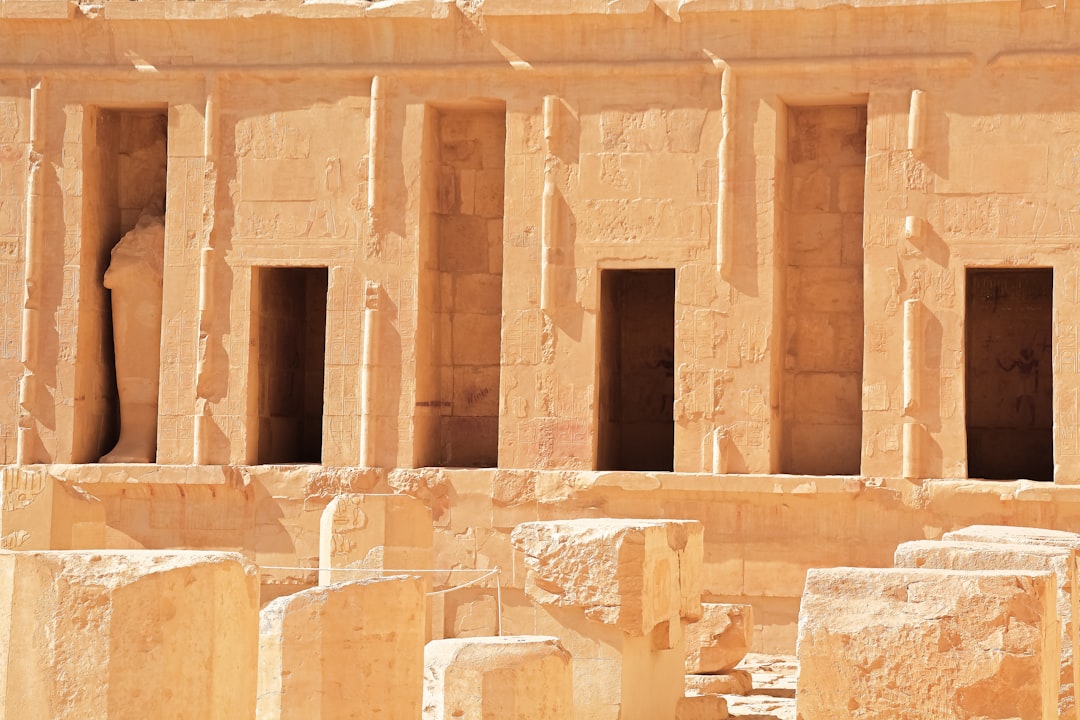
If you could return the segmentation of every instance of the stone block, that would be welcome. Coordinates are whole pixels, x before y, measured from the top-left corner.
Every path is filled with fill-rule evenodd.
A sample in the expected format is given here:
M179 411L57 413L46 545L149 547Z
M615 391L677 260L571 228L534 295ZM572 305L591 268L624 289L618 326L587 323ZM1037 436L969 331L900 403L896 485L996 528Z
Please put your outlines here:
M744 670L733 670L729 672L717 674L686 674L686 695L747 695L753 687L751 674Z
M556 638L540 636L509 636L438 640L428 643L424 651L424 691L423 720L457 720L461 718L497 718L501 720L564 720L570 716L573 707L571 657Z
M1080 534L1070 532L1038 528L989 525L973 525L954 531L944 533L942 539L946 541L959 541L1053 546L1067 548L1080 549Z
M336 496L325 508L320 521L320 584L324 585L364 578L356 569L386 570L426 570L433 566L433 524L430 510L417 498L402 494L350 494Z
M1056 593L1057 611L1061 626L1061 657L1058 706L1058 718L1076 719L1075 693L1080 677L1080 669L1073 663L1077 652L1077 629L1074 619L1078 614L1077 573L1076 550L1059 546L953 541L915 541L901 544L895 551L895 567L974 571L984 570L1047 571L1053 573L1056 579Z
M237 554L195 551L32 551L12 553L0 551L0 633L5 638L0 654L0 717L24 720L141 719L149 716L190 720L253 718L255 707L259 589L255 570Z
M753 635L753 608L749 605L703 603L703 615L701 619L686 626L686 673L691 674L705 674L725 672L735 667L749 651Z
M672 716L684 690L685 645L682 621L701 616L702 525L692 521L600 519L524 523L513 530L511 541L524 554L526 594L535 604L536 631L557 636L574 657L574 720L598 720L605 717L638 720Z
M310 589L273 600L260 613L258 693L257 717L261 720L334 720L378 718L382 720L416 720L421 710L424 646L426 629L425 582L416 577L396 576L348 582Z
M681 698L676 707L675 720L726 720L729 716L726 700L719 695L711 694L704 695L692 695Z
M104 504L87 492L64 481L44 469L7 466L0 471L0 495L3 501L0 505L0 547L6 550L62 550L104 547L106 519Z
M800 612L797 650L800 667L797 696L799 718L803 720L834 720L839 716L936 720L1049 719L1057 716L1060 639L1053 574L1044 572L967 572L942 570L835 568L809 570Z
M629 635L646 636L659 624L679 618L696 619L701 616L701 571L703 552L703 527L695 521L600 519L523 523L512 532L512 543L524 553L527 570L526 591L532 600L542 605L581 608L590 620L615 626Z

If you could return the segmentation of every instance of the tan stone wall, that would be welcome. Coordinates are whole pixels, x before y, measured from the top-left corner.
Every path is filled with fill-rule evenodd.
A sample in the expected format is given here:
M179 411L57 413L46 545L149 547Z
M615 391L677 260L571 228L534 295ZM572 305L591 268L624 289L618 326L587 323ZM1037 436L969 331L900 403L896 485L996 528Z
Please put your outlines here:
M4 541L147 547L236 548L264 564L312 568L265 572L266 595L315 582L319 513L334 493L408 490L432 506L438 564L513 568L507 533L520 521L596 515L689 518L705 523L708 600L753 602L761 647L787 647L807 567L888 564L896 544L975 522L1072 527L1080 509L1070 487L969 484L967 367L976 358L1003 414L1014 408L1019 372L1000 369L1019 356L972 346L966 321L969 268L1052 268L1051 338L1040 346L1040 403L1051 408L1055 483L1080 483L1080 380L1076 189L1080 182L1080 16L1058 1L822 0L800 11L786 3L697 0L444 3L421 0L353 6L284 2L6 2L0 3L0 31L20 41L0 45L0 447L6 463L83 463L94 459L105 412L86 409L104 395L102 252L100 112L167 112L165 269L157 460L161 467L50 469L100 498L102 509L50 490L76 517L104 515L104 528L70 522L32 504L39 484L5 480ZM591 473L602 457L603 272L674 269L673 475ZM321 460L327 468L242 467L259 460L259 375L253 343L260 267L327 268ZM797 142L805 118L862 106L843 136L865 126L865 159L833 153L808 166ZM485 438L483 464L491 464L490 427L498 426L497 471L409 472L409 467L457 461L439 444L459 422ZM842 418L799 424L801 373L818 371L842 390L813 392L804 405L845 397ZM484 588L447 599L447 628L472 631L491 627ZM785 465L807 426L829 425L841 442L811 433L815 454L842 446L842 467ZM484 119L478 153L455 159L445 119ZM450 267L446 226L467 219L477 230L468 270ZM41 511L50 538L23 538L19 517ZM455 360L455 334L471 326L458 312L486 328ZM784 470L862 472L857 478L769 477ZM817 273L843 278L803 295L805 276ZM507 591L508 617L526 611L517 584ZM858 418L852 412L852 376L861 368ZM823 318L815 304L839 292ZM827 178L827 201L809 178ZM807 333L823 356L807 356ZM457 292L474 280L485 292Z
M251 353L253 267L328 268L322 461L396 468L435 463L588 469L600 464L599 277L604 269L675 269L674 468L684 472L862 471L873 476L966 477L965 366L965 267L1053 267L1055 275L1051 351L1056 481L1076 481L1074 322L1073 244L1076 125L1067 37L1076 20L1055 3L869 3L811 11L739 9L723 2L570 4L553 14L504 0L491 0L480 8L417 2L348 9L261 3L248 24L245 4L172 6L107 2L89 26L68 19L73 5L40 4L19 25L20 47L3 50L3 236L8 238L12 300L29 291L25 312L7 311L9 403L0 424L10 445L21 422L23 461L87 461L103 416L92 408L107 380L101 373L98 198L101 113L168 112L168 197L158 459L162 462L241 463L258 460L257 399ZM804 120L865 106L865 177L859 181L859 129L844 129L854 155L833 152L828 123L814 136L828 156L813 168L800 146ZM487 266L451 266L451 236L487 244ZM836 468L793 461L805 446L843 446ZM454 435L487 444L456 461L440 441ZM130 44L138 63L113 61L106 41ZM972 28L926 39L920 27ZM857 329L860 303L864 331L861 385ZM806 337L843 357L815 357ZM861 234L864 298L855 292ZM443 138L448 117L466 140ZM497 115L499 129L466 126ZM1058 43L1065 55L1044 54L1046 43ZM721 54L708 39L730 37ZM489 440L498 425L498 459Z

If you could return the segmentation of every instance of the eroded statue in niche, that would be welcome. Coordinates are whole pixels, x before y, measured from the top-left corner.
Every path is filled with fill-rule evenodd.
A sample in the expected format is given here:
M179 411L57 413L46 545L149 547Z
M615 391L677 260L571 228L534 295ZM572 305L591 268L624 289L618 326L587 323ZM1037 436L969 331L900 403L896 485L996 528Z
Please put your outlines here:
M134 227L112 249L110 264L104 276L104 284L111 292L116 378L120 412L120 434L116 446L100 460L104 463L150 463L155 461L158 402L163 265L164 261L164 219L159 210L145 210Z

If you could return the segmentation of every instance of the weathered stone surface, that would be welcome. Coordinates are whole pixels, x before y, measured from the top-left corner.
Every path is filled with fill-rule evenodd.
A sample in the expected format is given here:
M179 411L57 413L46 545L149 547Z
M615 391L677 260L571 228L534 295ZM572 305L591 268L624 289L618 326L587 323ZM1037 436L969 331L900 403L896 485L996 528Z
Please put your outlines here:
M1080 675L1080 669L1073 663L1077 652L1077 630L1074 618L1078 616L1077 577L1077 550L1059 545L1024 544L1007 544L1003 542L916 541L901 544L895 552L895 567L955 570L1028 570L1053 572L1056 579L1057 610L1061 626L1061 666L1058 709L1059 718L1076 719L1075 692ZM1029 537L1038 535L1029 533Z
M753 688L751 673L744 670L735 669L727 672L715 674L686 674L686 695L706 695L710 694L729 695L747 695Z
M258 615L258 582L253 568L237 554L190 551L122 551L0 552L0 631L5 639L0 651L0 718L27 720L143 719L149 716L187 720L232 720L254 717Z
M515 547L524 553L528 575L525 592L537 603L550 606L582 608L587 617L597 622L613 625L631 635L647 635L659 624L679 617L694 619L701 615L700 593L703 529L699 523L691 521L601 519L525 523L516 527L511 537Z
M363 569L378 570L425 570L433 567L433 528L430 510L417 498L401 494L350 494L336 496L324 509L320 525L320 585L363 579L365 574L349 570Z
M942 539L948 541L957 541L1038 545L1044 545L1067 548L1080 549L1080 534L1070 532L1040 528L996 525L974 525L943 534Z
M276 599L262 609L259 641L258 720L416 720L421 709L425 623L425 584L420 578L396 576L321 586Z
M726 700L719 695L711 694L700 694L681 698L676 707L675 720L726 720L729 714Z
M463 718L497 718L501 720L564 720L571 716L573 707L572 658L555 637L539 636L506 636L479 638L434 640L424 650L424 691L423 720L457 720Z
M703 603L703 614L701 619L686 626L686 673L691 674L704 674L725 672L735 667L749 651L753 637L753 609L751 605Z
M685 645L682 620L700 616L700 581L702 528L699 523L635 520L579 520L525 523L512 532L513 545L522 552L528 572L524 591L538 605L535 610L536 633L556 635L574 657L574 719L579 720L610 718L641 720L671 716L684 688Z
M1053 574L1042 572L967 572L940 570L836 568L809 571L800 614L798 648L799 663L798 709L801 720L834 720L838 717L899 718L914 720L981 720L1015 718L1046 720L1057 716L1060 649Z

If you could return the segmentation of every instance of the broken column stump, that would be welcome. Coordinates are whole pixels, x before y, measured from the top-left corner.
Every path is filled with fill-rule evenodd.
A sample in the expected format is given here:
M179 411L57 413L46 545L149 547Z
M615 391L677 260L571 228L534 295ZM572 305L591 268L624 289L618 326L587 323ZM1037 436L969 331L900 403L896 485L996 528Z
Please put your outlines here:
M673 717L684 692L685 650L682 622L701 617L702 525L692 521L600 519L524 523L512 532L512 542L523 555L528 572L524 589L535 605L536 632L556 636L573 656L574 716L575 720L650 720Z
M54 551L0 552L0 689L0 717L23 720L140 720L150 717L190 720L233 720L252 717L255 710L257 634L259 587L254 569L239 554L196 551Z
M508 636L434 640L424 650L425 677L423 720L449 720L497 718L501 720L565 720L570 717L573 703L571 664L571 656L554 637L528 636Z
M841 718L903 718L907 720L1002 720L1007 719L1046 720L1057 717L1060 635L1053 574L1044 572L1000 571L961 572L944 570L837 568L809 570L799 618L797 654L800 665L796 707L801 720L837 720Z
M394 576L317 587L275 599L262 610L259 635L257 720L417 720L421 711L426 598L424 581L418 578Z

